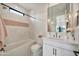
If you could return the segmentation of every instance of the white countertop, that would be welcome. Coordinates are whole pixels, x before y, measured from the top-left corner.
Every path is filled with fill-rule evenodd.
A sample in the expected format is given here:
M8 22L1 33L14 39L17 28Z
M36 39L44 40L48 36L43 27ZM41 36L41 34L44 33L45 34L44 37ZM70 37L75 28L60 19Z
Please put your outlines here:
M49 40L62 43L65 44L70 44L79 45L79 42L78 41L70 40L58 39L52 38L48 38L45 40Z
M48 44L48 45L57 47L69 50L78 50L79 48L79 42L70 41L62 40L55 39L51 38L47 38L45 39L44 37L43 44Z

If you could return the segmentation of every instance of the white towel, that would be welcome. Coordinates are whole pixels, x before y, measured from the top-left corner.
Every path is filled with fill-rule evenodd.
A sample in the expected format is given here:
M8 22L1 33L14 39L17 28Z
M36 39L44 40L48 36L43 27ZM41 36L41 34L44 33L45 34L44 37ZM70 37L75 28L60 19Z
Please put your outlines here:
M4 40L6 39L7 33L4 21L3 20L0 15L0 48L4 48Z

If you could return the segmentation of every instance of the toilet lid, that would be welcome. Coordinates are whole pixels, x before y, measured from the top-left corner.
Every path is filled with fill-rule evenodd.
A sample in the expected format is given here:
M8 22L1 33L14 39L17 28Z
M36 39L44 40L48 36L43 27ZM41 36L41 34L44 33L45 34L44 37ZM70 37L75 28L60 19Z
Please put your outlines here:
M31 46L31 50L33 51L37 51L38 50L41 48L41 45L37 44L35 44Z

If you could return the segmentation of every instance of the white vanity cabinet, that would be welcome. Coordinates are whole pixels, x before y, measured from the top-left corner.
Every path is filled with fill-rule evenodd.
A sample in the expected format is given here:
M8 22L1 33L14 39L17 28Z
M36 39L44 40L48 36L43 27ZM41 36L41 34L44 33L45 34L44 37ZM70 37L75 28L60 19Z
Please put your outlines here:
M43 56L74 56L75 55L73 51L74 47L73 47L69 45L69 46L64 43L63 43L56 41L48 39L49 40L45 39L47 40L43 40ZM66 48L67 48L67 49L66 50Z
M45 44L43 46L43 56L61 56L61 49L55 47Z

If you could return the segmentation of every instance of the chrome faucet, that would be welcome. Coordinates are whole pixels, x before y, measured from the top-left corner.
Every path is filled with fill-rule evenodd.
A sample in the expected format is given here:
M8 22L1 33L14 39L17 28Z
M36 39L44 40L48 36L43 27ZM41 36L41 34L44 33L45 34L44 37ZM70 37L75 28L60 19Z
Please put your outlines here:
M56 39L57 37L57 31L56 33Z
M75 39L74 32L73 34L72 32L72 36L75 41Z

